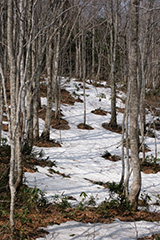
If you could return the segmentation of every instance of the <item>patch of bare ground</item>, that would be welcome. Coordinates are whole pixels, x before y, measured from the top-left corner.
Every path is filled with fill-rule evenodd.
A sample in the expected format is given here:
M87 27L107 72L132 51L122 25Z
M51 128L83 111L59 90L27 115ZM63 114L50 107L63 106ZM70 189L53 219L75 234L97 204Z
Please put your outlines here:
M70 129L68 122L64 119L60 117L61 118L57 119L55 117L55 113L56 112L52 111L51 118L51 127L55 129L63 130L67 130ZM40 109L39 112L39 118L41 118L45 121L46 108L44 107ZM62 117L62 114L61 115Z
M61 104L75 105L73 104L76 102L83 102L80 98L76 99L70 94L70 92L64 89L61 89L61 93L60 96L61 100ZM47 85L45 84L41 84L40 87L40 93L41 97L46 97L47 95Z
M102 126L104 128L107 130L121 134L122 132L122 127L119 125L118 125L114 127L110 126L110 124L108 123L103 123Z
M90 112L93 113L97 115L107 115L108 112L100 108L93 110Z
M117 155L111 155L111 152L110 154L107 150L102 156L104 159L109 160L114 162L122 160L121 159L121 157Z
M152 163L145 161L145 162L141 164L141 171L145 173L146 174L157 174L155 173L160 172L160 165L156 163Z
M3 121L8 121L8 120L7 116L4 116L3 114Z
M147 237L149 236L147 236L143 238L139 238L136 240L143 240L148 239L159 240L160 238L160 234L154 234L154 235Z
M41 138L36 142L34 142L34 145L38 147L43 147L47 148L54 147L61 147L61 144L53 139L47 140L45 140Z
M40 86L40 96L43 97L47 97L47 84L45 83L41 83Z
M117 218L122 221L133 221L138 220L136 221L144 220L144 219L149 221L154 220L152 221L157 221L160 219L159 215L148 213L141 211L132 213L129 211L125 211L114 209L110 209L102 210L92 207L82 210L84 211L71 208L62 209L56 208L51 205L47 205L49 206L45 209L41 209L40 211L29 213L27 217L32 220L32 224L28 224L22 225L21 223L17 223L16 225L18 229L20 229L30 237L32 237L29 239L35 239L35 237L43 236L44 234L43 232L39 232L38 229L40 227L47 227L47 225L60 224L69 221L76 221L86 223L98 223L98 222L107 224L113 222L115 218Z
M8 124L2 124L2 130L8 132Z
M125 112L125 108L116 107L117 111L121 113L124 113Z
M81 123L77 126L79 129L88 130L93 130L95 128L93 128L89 125L82 123Z
M76 102L83 102L80 98L76 99L72 96L71 96L70 92L66 91L68 90L62 89L61 92L61 104L75 105L73 104Z
M38 170L34 167L37 166L46 167L50 167L55 166L55 163L51 161L48 159L39 159L31 157L27 155L24 157L23 158L23 162L22 164L23 168L23 172L32 172L32 173L37 171Z

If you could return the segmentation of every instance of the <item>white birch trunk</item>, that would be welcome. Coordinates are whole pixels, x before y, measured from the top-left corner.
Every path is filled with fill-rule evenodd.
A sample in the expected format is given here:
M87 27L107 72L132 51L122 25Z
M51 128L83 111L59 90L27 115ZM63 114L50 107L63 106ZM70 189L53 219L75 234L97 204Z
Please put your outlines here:
M55 118L58 119L60 118L60 82L58 76L59 60L60 44L60 29L58 29L57 37L56 35L54 39L55 51L53 65L53 71L54 69L53 76L53 86L55 97Z
M130 95L130 101L129 105L130 109L130 135L131 157L131 161L133 172L133 179L131 187L129 194L129 199L134 208L136 208L138 203L138 197L140 192L141 186L141 173L140 169L139 150L139 136L138 129L139 129L138 125L139 103L138 88L137 69L138 63L137 59L138 55L138 12L139 0L131 0L130 12L131 36L130 51L129 64L130 64L129 68L130 90L131 88Z
M47 51L46 56L47 64L46 62L47 68L48 83L47 90L47 104L46 109L45 124L42 135L41 137L46 140L49 140L50 138L50 133L51 115L53 103L53 91L52 84L53 86L52 79L52 66L53 56L52 43L50 43L48 48Z
M9 183L10 191L11 195L10 212L10 225L12 236L14 233L14 215L15 201L15 197L16 191L14 177L15 167L15 141L16 141L15 137L16 113L16 94L15 96L16 90L16 68L14 52L13 43L13 10L12 6L13 2L12 0L8 0L8 16L7 21L8 19L7 26L7 31L8 51L8 55L10 70L10 84L11 112L10 134L11 151L10 164Z

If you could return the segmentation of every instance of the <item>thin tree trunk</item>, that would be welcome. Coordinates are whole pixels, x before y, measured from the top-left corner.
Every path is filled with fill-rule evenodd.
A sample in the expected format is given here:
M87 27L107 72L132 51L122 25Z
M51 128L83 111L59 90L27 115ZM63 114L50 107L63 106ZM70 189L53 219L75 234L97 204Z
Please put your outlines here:
M50 138L50 133L51 115L53 103L53 85L52 80L53 82L52 71L52 66L53 56L52 43L50 43L48 48L47 51L46 56L47 64L46 62L47 68L48 83L47 90L47 105L46 109L45 124L42 135L41 137L45 139L45 140L49 140Z
M54 69L53 78L53 87L55 95L55 118L58 119L60 118L60 82L58 76L59 61L60 45L60 29L58 29L58 32L56 37L55 35L54 43L55 47L54 62L53 71Z
M34 95L33 108L33 137L34 141L38 141L39 137L39 120L38 116L39 106L38 96L39 92L39 82L40 74L37 73L33 80L33 89L35 93ZM39 41L41 40L40 36L38 39L33 42L32 47L32 72L33 74L35 70L38 66L37 61L40 57L41 51L41 46L38 45ZM40 69L38 72L40 73ZM39 39L40 37L40 40Z
M79 36L79 47L78 45L79 53L79 77L81 80L83 75L82 70L82 46L81 48L82 43L81 36Z
M92 33L92 79L96 78L95 77L95 29L93 26Z
M86 70L86 49L85 38L85 34L83 30L82 35L82 62L83 66L82 64L83 68L83 94L84 110L84 125L86 125L86 99L85 86Z
M137 59L138 55L138 12L139 0L131 0L130 12L131 30L130 56L129 62L130 66L129 68L130 90L131 88L130 95L130 101L129 105L130 109L130 135L131 157L131 161L133 172L133 180L129 194L129 199L134 208L136 208L138 203L138 197L140 192L141 186L141 173L140 169L139 150L139 145L138 147L139 140L138 125L139 103L138 88L137 69L138 63Z
M15 136L16 114L16 94L15 96L16 90L16 68L14 52L13 43L13 0L8 0L8 16L7 21L8 19L7 26L7 33L8 51L8 55L10 70L10 84L11 112L10 134L11 153L10 162L9 186L11 195L10 210L10 225L12 236L14 235L14 215L15 201L15 197L16 191L14 181L14 175L15 167L14 169L15 163Z
M130 173L130 169L129 152L129 126L128 128L129 124L129 105L130 89L130 83L128 83L128 88L126 102L125 108L126 122L126 131L125 129L126 137L126 177L124 183L124 191L126 198L128 198L129 190L129 183Z
M33 83L32 74L33 76L32 69L32 45L27 44L27 51L29 55L28 61L26 66L27 68L27 83L28 81L27 88L27 92L26 90L27 98L27 121L26 138L26 144L30 147L32 147L33 143ZM32 34L31 32L32 30L33 19L32 12L32 0L29 0L28 3L28 17L27 15L28 21L28 37L27 41L29 44L29 40Z
M110 72L111 80L111 115L110 126L115 127L117 126L116 107L116 87L115 76L116 58L117 41L117 37L118 19L118 1L116 1L116 9L115 18L114 20L113 0L111 0L111 22L110 39L111 37L110 43L111 67L111 74Z
M75 73L76 77L79 77L79 50L78 46L79 42L78 44L78 39L76 39L75 43L76 49L76 53L75 66Z
M2 142L2 128L3 114L3 93L2 86L1 75L0 78L0 146Z

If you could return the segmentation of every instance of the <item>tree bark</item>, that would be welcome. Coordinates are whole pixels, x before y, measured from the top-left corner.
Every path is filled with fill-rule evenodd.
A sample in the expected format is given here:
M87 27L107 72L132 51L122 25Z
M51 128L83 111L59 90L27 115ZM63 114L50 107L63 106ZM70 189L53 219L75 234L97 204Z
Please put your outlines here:
M141 186L141 173L140 169L139 150L139 132L138 134L139 129L138 122L139 106L138 85L137 73L138 59L137 60L138 54L138 12L139 0L131 0L130 11L131 36L130 48L129 65L129 69L130 91L130 100L129 104L130 110L130 135L131 157L131 161L133 172L133 180L129 194L129 199L131 204L135 208L137 207L138 201L138 197L140 192Z
M2 128L3 114L3 95L2 86L1 75L0 78L0 146L2 142Z
M111 115L110 126L115 127L117 126L116 108L116 81L115 76L116 58L117 41L117 37L118 19L118 1L116 1L116 7L115 18L114 15L113 4L113 0L111 0L111 17L110 36L110 50L111 66L111 70L110 74L111 78Z
M15 147L16 135L15 137L16 117L16 70L16 66L14 53L13 40L13 0L8 0L8 16L7 21L8 19L7 26L7 33L8 51L8 55L10 70L10 84L11 112L10 134L11 150L10 164L9 183L10 191L11 195L10 212L10 226L12 235L14 235L14 216L15 200L15 196L16 192L14 176L15 168L15 151L16 151Z
M54 60L53 65L54 63L53 68L54 72L53 73L53 86L55 98L55 117L56 119L60 119L60 78L58 76L59 62L60 46L60 29L59 27L57 34L54 39Z
M47 62L46 61L47 71L48 80L47 91L47 104L46 109L45 124L42 135L41 137L46 140L49 140L50 138L50 133L51 115L53 103L53 86L52 65L53 57L52 42L50 42L50 43L47 50L46 54L46 58Z
M85 40L86 42L85 33L83 30L82 35L82 61L83 77L83 94L84 110L84 120L83 122L85 126L86 124L86 93L85 88L86 72L86 45Z

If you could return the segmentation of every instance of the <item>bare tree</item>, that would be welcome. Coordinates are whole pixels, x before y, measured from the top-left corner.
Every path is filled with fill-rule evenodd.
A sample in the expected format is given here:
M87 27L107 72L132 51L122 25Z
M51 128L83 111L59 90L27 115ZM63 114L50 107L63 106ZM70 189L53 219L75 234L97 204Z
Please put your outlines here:
M137 74L138 60L138 25L139 13L138 15L139 9L139 0L131 0L130 5L130 24L131 38L130 45L129 66L129 70L130 92L129 111L130 117L130 136L131 158L131 163L133 171L133 180L129 194L129 199L131 204L136 208L137 207L139 192L140 194L141 184L141 173L140 169L139 150L139 128L138 124L139 106L138 84Z
M111 13L110 18L110 59L111 69L110 73L111 81L111 115L110 126L115 127L117 126L116 109L116 71L116 59L117 45L118 19L118 9L119 5L118 0L116 0L116 6L115 15L114 13L114 9L113 0L111 0L110 3L110 9Z
M21 143L20 138L21 140L20 121L20 99L21 101L20 97L19 99L18 88L21 92L22 88L22 84L21 87L21 91L19 88L19 84L17 87L16 76L16 65L14 41L15 41L14 37L16 20L14 19L13 21L14 11L14 7L13 9L14 4L14 0L8 0L8 6L7 31L8 53L9 66L10 74L9 79L10 77L10 90L11 106L10 125L10 137L11 151L10 166L9 183L11 195L10 212L10 223L12 235L14 234L14 214L15 202L16 190L21 180L22 174L21 161L22 163L21 154Z

